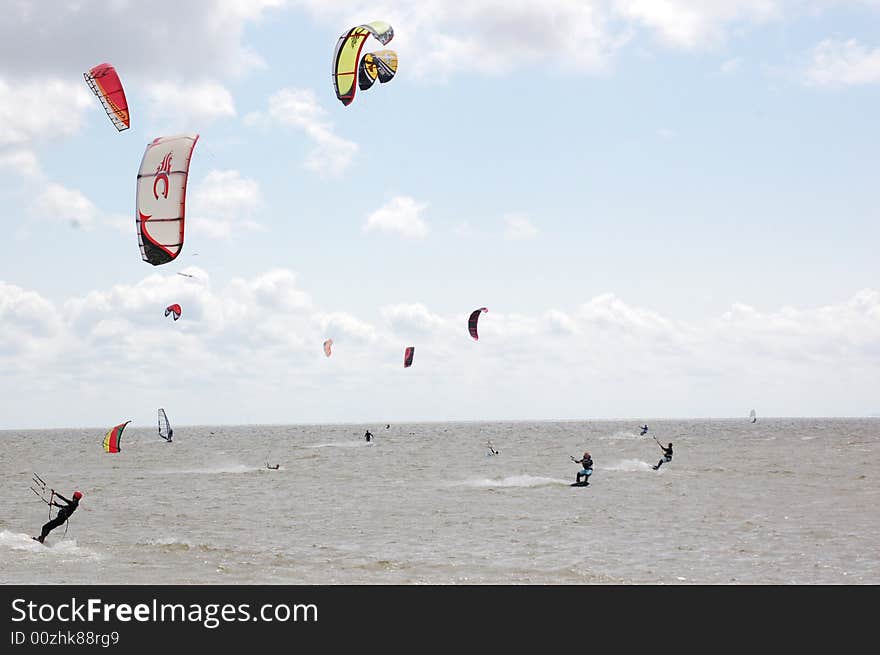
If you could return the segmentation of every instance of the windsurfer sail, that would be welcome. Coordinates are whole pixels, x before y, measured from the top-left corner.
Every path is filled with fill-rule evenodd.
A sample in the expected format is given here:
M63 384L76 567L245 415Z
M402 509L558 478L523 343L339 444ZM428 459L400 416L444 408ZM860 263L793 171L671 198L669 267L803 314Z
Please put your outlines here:
M159 408L158 413L158 430L159 436L169 443L172 442L173 430L171 427L165 411L163 408Z
M749 416L751 423L755 423L757 419L756 418L756 413L754 409L751 409Z

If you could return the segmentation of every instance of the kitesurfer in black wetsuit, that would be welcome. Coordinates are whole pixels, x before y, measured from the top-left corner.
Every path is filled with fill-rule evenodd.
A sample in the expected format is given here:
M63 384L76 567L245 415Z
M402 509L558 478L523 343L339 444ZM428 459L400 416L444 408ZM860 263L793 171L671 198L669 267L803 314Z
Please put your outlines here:
M648 427L646 423L645 425L641 426L641 431L640 436L641 436L645 435L648 431Z
M62 505L53 501L49 502L50 506L54 506L60 508L55 518L43 525L40 536L33 538L43 544L47 535L54 529L65 523L73 512L78 508L79 501L82 497L81 491L74 491L71 501L53 489L51 490L53 497L57 497L66 503L66 505Z
M671 461L673 456L673 444L670 442L667 447L664 447L658 442L663 452L663 455L656 465L652 467L654 470L658 470L663 463Z
M583 476L586 485L589 485L589 478L593 471L593 461L589 452L585 451L581 460L575 460L572 455L571 459L576 463L583 465L583 469L576 474L576 483L580 483Z
M367 429L364 436L366 441L366 442L370 442L373 436L369 430Z
M500 451L496 450L490 439L487 441L487 446L489 449L489 453L486 454L491 455L496 455L500 454Z

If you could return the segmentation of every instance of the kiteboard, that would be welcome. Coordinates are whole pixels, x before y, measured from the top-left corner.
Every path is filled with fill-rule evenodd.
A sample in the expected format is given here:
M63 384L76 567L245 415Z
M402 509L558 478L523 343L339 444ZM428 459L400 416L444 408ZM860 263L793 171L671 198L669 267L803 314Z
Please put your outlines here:
M587 481L582 481L580 482L571 483L571 485L569 486L576 487L582 487L589 486L590 483Z
M39 538L37 537L32 536L31 538L38 543L41 543L42 546L48 547L44 542L40 542Z

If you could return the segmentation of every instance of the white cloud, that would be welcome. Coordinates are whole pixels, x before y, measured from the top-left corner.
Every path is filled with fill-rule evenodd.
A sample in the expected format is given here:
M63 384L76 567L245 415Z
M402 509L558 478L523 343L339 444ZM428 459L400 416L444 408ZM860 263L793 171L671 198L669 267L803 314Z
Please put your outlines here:
M396 196L369 215L364 226L365 232L376 231L396 234L411 239L424 239L428 233L428 224L421 218L423 211L427 208L427 204L420 203L408 196Z
M265 231L264 226L256 221L245 219L238 221L208 218L198 215L187 218L187 232L191 235L197 235L216 240L230 240L243 231L258 232Z
M244 178L238 170L211 170L205 177L191 192L191 199L189 203L187 223L190 234L199 234L216 239L230 239L237 230L259 231L264 229L253 217L263 206L262 194L258 182L252 179Z
M44 190L36 199L32 211L41 217L65 222L75 228L91 229L100 216L100 212L90 200L77 190L68 188L54 183L49 183Z
M195 83L190 83L165 81L152 83L146 89L150 104L149 112L152 116L162 119L173 119L175 124L194 125L206 123L217 119L236 116L236 112L233 97L225 87L216 81L207 80Z
M59 136L70 136L79 130L85 109L100 110L97 99L92 96L85 85L55 78L37 81L14 82L0 76L0 146L24 146L36 141L50 140Z
M880 82L880 47L870 49L854 39L843 41L827 39L819 43L814 49L811 63L806 72L806 83L817 86L839 86L871 84Z
M349 313L318 307L290 270L275 269L213 289L207 272L190 266L203 282L196 284L170 272L153 272L136 284L120 284L54 302L33 291L0 280L0 370L0 392L6 400L5 425L70 425L78 420L100 423L109 406L151 420L157 398L186 394L191 422L234 422L242 420L242 397L258 421L359 420L390 397L409 419L542 417L655 415L742 416L756 403L765 415L827 415L875 411L880 360L880 290L867 289L840 303L816 308L785 307L767 313L740 303L713 320L676 320L605 293L569 310L553 309L535 314L507 313L496 307L481 318L479 344L467 337L467 310L450 315L437 314L422 302L381 307L381 321L375 325ZM416 363L402 378L401 356L406 345L417 346ZM164 317L164 307L171 302L182 304L183 316L176 323ZM320 345L328 335L341 346L330 360L324 358ZM174 376L155 375L162 362L173 362ZM37 410L48 402L54 407L51 417Z
M19 174L24 178L37 179L43 179L43 174L37 158L34 152L29 150L12 150L5 152L0 152L0 169L4 169Z
M671 46L684 49L693 49L710 47L726 40L729 26L735 24L760 24L784 17L785 2L781 0L713 0L709 2L693 2L689 0L614 0L613 5L620 14L635 23L646 26L659 35L662 41Z
M388 45L397 51L409 74L424 78L437 78L469 71L491 74L511 74L525 65L538 65L547 60L570 69L595 72L605 70L610 56L626 39L609 25L614 18L606 9L606 0L549 0L539 3L528 0L477 0L465 3L454 3L443 0L412 0L394 3L378 13L394 27L394 41ZM358 16L377 15L375 6L361 2L355 4L317 0L303 0L295 3L341 33L338 25L349 26L357 24Z
M372 325L344 312L331 312L329 313L321 313L316 316L317 323L325 334L331 335L335 342L344 343L343 337L349 337L358 342L367 343L374 342L377 338L377 331Z
M283 0L154 0L149 3L127 1L83 0L76 2L33 2L25 0L14 1L5 8L0 27L0 75L28 76L59 72L73 79L93 65L108 61L117 68L124 85L138 81L143 83L172 76L191 79L241 74L263 64L259 54L243 43L245 28L284 4Z
M310 308L311 304L310 296L296 288L296 274L286 269L274 269L259 276L247 285L249 292L259 305L264 307L296 310Z
M546 0L540 3L529 0L475 0L459 4L444 0L401 0L377 12L395 28L395 39L389 46L398 51L407 74L426 80L441 80L466 72L506 75L518 74L525 68L540 67L550 62L557 69L593 74L609 71L616 54L643 32L668 47L686 50L700 50L720 46L743 31L775 21L792 20L802 13L821 13L843 5L864 6L864 0L820 0L812 3L788 0L713 0L701 3L690 0ZM340 34L339 25L352 26L365 15L377 15L374 4L363 2L329 2L325 0L299 0L294 3ZM727 61L728 68L736 65L734 59Z
M337 135L325 109L320 104L314 91L310 89L286 88L270 96L268 114L254 113L247 115L244 122L249 125L268 124L281 124L301 130L316 144L306 159L305 167L320 174L339 175L349 167L358 150L358 145Z
M721 64L720 71L724 74L731 74L739 70L741 66L743 61L741 57L735 57L725 61Z
M109 228L131 235L135 223L131 217L105 211L94 204L85 194L78 190L51 181L41 172L39 165L32 153L28 151L12 152L6 156L0 153L0 168L9 168L21 175L23 183L21 189L25 197L28 214L37 221L62 223L76 229L91 230L98 228Z
M546 323L551 329L556 331L561 334L570 335L578 334L579 330L577 323L572 317L565 313L558 310L551 310L546 313L545 318Z
M236 170L211 170L193 192L191 207L201 213L205 213L227 219L251 214L262 205L262 197L258 183L252 179L243 178L240 172Z
M420 303L413 304L398 304L381 307L381 314L387 325L395 332L407 334L416 333L425 334L440 329L445 325L445 321L439 316L430 312L426 306Z
M526 216L518 214L509 214L504 217L505 227L504 237L509 240L526 240L534 238L538 235L539 231L530 221Z

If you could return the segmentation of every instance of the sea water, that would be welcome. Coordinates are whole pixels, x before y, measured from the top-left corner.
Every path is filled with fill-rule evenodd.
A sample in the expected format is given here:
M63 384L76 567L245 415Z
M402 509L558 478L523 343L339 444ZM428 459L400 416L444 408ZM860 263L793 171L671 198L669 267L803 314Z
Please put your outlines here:
M105 454L100 444L107 428L0 431L0 582L7 584L681 584L880 584L880 419L762 419L753 424L745 420L647 420L651 432L639 437L641 421L466 422L374 425L175 426L173 443L165 443L152 427L127 426L120 454ZM85 495L68 525L54 530L43 545L30 539L47 519L47 508L29 488L34 471L68 498L76 488ZM570 487L580 466L571 462L588 449L595 463L590 487ZM674 444L674 459L653 471L661 453L657 441ZM489 439L501 454L487 456ZM362 437L367 428L375 435L369 444Z

